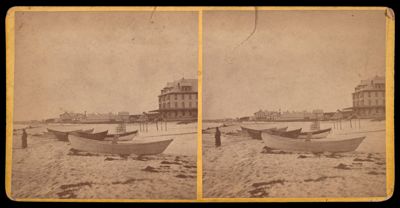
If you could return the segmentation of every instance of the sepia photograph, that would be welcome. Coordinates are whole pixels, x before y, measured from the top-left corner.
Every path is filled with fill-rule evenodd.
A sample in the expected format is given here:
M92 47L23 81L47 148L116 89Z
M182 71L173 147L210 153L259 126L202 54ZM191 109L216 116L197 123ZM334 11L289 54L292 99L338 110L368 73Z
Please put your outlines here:
M197 199L197 119L198 82L197 78L198 62L198 11L158 11L154 8L132 11L101 11L94 9L72 11L29 9L14 10L10 25L14 25L11 37L14 41L13 96L13 130L11 156L11 198L19 200L28 199L185 199Z
M386 39L387 35L386 18L393 18L390 10L278 10L256 10L250 11L203 11L203 79L202 130L203 198L318 198L385 197L391 194L387 192L387 172L386 147L386 136L390 127L386 127L386 98L394 96L386 91Z
M105 7L24 7L10 7L6 17L6 148L5 187L8 198L13 201L80 202L216 202L383 201L390 198L394 191L394 11L387 7Z

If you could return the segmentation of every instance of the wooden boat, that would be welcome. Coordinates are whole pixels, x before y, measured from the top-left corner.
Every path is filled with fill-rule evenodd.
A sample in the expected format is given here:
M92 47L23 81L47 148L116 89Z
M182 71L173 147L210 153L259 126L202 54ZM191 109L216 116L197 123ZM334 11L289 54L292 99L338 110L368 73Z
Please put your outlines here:
M106 131L94 133L88 133L79 131L75 132L71 132L70 135L74 135L85 138L95 140L102 140L100 141L104 140L108 133L108 130Z
M264 132L276 131L276 127L272 128L258 130L256 129L252 129L241 126L241 128L243 132L247 132L251 138L259 140L262 140L261 133Z
M317 140L299 139L295 139L278 136L265 133L262 133L262 137L267 146L273 149L283 150L287 151L310 152L348 152L356 150L361 143L365 138L365 136L361 137L357 137L349 139L339 140Z
M301 132L299 136L297 137L301 139L305 139L309 137L311 138L309 139L319 139L327 137L330 134L331 128L329 128L325 129L316 131L306 132Z
M285 131L289 128L287 127L283 127L281 128L277 128L277 131Z
M300 128L301 129L297 129L289 131L275 131L267 132L265 133L269 133L273 135L278 135L282 137L293 138L297 138L300 134L302 129Z
M71 131L59 131L47 128L47 131L52 134L55 135L56 138L61 141L68 141L68 135L71 133L75 132L79 132L90 133L94 131L93 127L92 129L84 130L80 129Z
M116 134L107 134L104 140L107 141L113 141L114 137L114 136L118 136L118 140L116 141L129 141L131 140L137 135L138 131L139 130L137 130L133 131L124 133Z
M170 139L161 141L144 143L124 143L114 144L81 137L72 134L69 135L69 140L73 149L89 152L98 153L104 153L126 155L134 154L137 155L150 155L159 154L163 152L169 145L174 139Z

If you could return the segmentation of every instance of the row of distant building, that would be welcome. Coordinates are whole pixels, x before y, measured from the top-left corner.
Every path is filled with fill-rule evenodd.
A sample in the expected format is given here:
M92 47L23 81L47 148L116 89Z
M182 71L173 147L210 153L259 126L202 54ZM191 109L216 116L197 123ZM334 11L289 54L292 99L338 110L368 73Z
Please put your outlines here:
M87 113L86 111L83 113L65 112L59 115L59 118L45 120L49 122L78 123L108 123L131 122L152 121L161 119L168 121L195 120L197 119L198 93L198 84L197 79L187 79L183 78L172 82L168 82L161 92L158 96L158 101L159 107L157 110L153 110L139 114L131 114L125 111L116 113Z
M140 114L130 114L129 112L107 113L81 113L65 112L55 119L49 119L46 121L53 122L91 123L135 122L146 121L153 121L160 118L169 121L192 120L197 120L198 92L198 86L197 79L185 79L183 78L172 82L168 82L161 92L158 96L158 109ZM260 110L254 113L254 117L245 117L244 120L292 120L325 120L334 119L340 117L347 117L351 116L361 118L373 118L385 116L385 77L374 76L376 77L367 80L363 80L356 86L352 96L353 103L352 107L344 108L335 112L325 112L321 109L317 109L310 112L306 111L276 111Z
M360 118L380 118L385 117L385 77L374 76L374 78L363 80L355 87L355 90L352 94L352 99L353 103L352 107L344 108L335 112L325 112L321 109L313 110L312 112L302 111L287 111L281 112L280 110L276 111L260 110L254 113L254 117L249 117L249 120L274 120L278 121L283 120L328 120L332 119L353 117Z

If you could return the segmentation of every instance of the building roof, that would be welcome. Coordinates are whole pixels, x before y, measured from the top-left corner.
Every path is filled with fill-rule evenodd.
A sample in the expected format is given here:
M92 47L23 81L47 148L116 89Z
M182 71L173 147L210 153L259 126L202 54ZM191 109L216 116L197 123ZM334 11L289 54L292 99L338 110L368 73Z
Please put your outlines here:
M363 85L376 84L384 84L385 82L385 77L377 76L374 77L369 79L363 80L362 79L359 85Z
M198 92L198 83L197 79L187 79L183 78L172 82L168 82L164 88L162 90L162 94L166 93L177 92L188 92L181 89L182 86L187 86L191 87L191 91L189 92Z

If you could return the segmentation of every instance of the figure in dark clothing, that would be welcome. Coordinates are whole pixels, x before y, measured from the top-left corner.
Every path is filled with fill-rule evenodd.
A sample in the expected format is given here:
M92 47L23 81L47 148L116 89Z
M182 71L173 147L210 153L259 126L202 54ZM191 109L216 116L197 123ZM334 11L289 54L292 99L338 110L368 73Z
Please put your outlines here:
M216 129L215 138L215 143L216 147L222 146L221 145L221 137L220 139L221 135L221 131L220 133L218 126Z
M27 148L28 144L27 143L27 138L28 136L26 132L26 129L23 129L22 140L22 148Z

